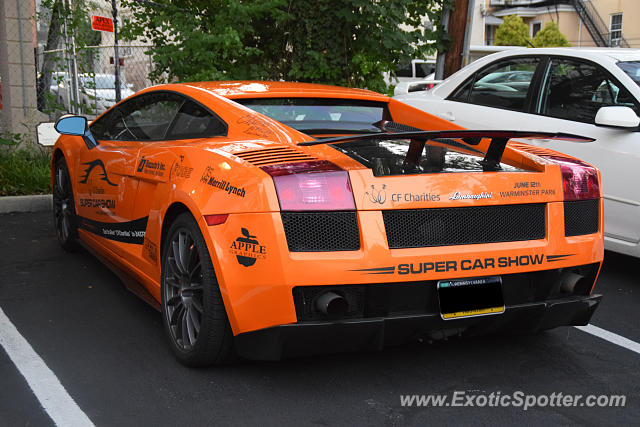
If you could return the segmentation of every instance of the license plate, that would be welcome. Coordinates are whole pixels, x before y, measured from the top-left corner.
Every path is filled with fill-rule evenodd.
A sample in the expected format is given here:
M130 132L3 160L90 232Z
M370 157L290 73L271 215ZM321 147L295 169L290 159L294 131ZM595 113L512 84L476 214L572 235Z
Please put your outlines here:
M497 276L490 277L447 280L440 280L437 285L441 316L445 320L466 317L500 314L505 311L504 299L503 298L501 277Z

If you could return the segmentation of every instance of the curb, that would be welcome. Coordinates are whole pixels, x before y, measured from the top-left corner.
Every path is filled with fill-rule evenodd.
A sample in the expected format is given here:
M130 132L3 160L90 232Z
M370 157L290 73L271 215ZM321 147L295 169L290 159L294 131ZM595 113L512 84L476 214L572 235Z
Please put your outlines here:
M34 212L50 210L52 209L52 197L51 193L46 195L11 196L6 196L0 197L0 214L3 214L17 212Z

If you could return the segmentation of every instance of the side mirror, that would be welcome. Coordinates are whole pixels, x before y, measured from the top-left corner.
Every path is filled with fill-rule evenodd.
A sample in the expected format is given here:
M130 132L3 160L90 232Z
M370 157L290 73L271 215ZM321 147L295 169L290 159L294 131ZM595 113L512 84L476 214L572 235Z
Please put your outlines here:
M81 136L84 135L87 129L87 121L86 117L80 116L66 116L61 118L56 122L55 127L56 131L61 134Z
M88 148L90 149L98 145L89 128L86 117L69 115L61 118L57 121L54 127L57 132L61 134L67 135L82 136Z
M640 124L640 119L631 108L624 106L609 106L600 108L597 113L595 119L595 124L599 126L606 126L622 128L637 128Z

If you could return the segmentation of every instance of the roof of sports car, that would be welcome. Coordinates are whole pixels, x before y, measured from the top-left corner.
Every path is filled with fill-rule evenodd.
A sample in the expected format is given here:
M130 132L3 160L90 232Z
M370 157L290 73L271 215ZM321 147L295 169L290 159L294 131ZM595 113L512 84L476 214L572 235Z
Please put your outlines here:
M185 83L185 85L197 87L211 91L217 94L228 98L279 97L332 97L374 100L388 102L389 98L380 94L366 89L348 88L318 84L270 81L211 81L207 82L201 82Z

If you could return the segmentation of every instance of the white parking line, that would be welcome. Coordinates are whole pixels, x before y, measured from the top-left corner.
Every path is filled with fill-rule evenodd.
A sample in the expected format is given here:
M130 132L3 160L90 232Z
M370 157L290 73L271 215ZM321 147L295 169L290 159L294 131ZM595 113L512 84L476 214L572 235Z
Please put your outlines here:
M59 426L90 426L94 425L85 413L81 410L62 385L58 379L11 322L0 308L0 344L23 376L40 403L54 423Z
M586 326L574 326L578 329L582 331L593 335L612 343L625 348L634 352L640 354L640 343L635 342L624 337L590 324Z

